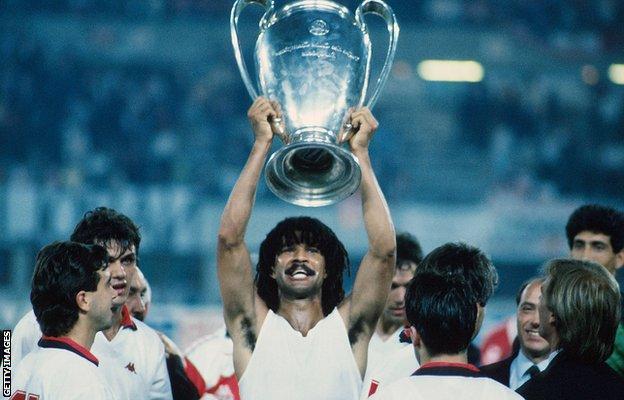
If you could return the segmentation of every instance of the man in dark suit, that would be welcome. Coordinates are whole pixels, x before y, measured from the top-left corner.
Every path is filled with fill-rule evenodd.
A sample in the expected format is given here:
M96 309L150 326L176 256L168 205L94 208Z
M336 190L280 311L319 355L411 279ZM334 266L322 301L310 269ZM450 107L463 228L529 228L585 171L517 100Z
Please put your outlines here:
M499 362L481 367L481 371L487 376L515 390L527 381L533 376L546 368L551 360L549 343L539 335L539 321L538 306L541 293L541 279L531 279L521 286L516 297L517 311L517 327L518 335L514 343L518 345L511 356Z
M613 277L603 266L590 262L560 259L551 261L546 267L546 276L543 284L539 307L540 322L539 327L540 335L545 338L556 355L547 369L530 380L516 391L528 400L579 400L583 399L620 400L624 399L624 380L604 362L613 350L616 331L620 317L620 295L618 286Z

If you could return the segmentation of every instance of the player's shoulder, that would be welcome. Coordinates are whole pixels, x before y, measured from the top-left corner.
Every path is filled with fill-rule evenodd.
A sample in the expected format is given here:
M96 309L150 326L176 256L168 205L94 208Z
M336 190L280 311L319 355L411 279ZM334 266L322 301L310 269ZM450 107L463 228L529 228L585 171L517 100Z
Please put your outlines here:
M154 343L158 343L163 344L159 336L157 331L149 326L145 323L132 317L132 321L136 327L135 331L136 335L140 336L144 340L146 340Z
M34 330L39 331L40 329L33 310L31 309L18 321L14 328L13 332L26 331L30 331Z

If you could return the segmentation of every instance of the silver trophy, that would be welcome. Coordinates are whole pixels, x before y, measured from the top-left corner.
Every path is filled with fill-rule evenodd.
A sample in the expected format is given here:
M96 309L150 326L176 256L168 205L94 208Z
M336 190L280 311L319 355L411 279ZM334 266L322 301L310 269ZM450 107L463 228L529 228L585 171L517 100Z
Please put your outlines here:
M364 105L369 80L371 47L364 15L372 12L385 20L389 34L389 44L384 64L374 90L366 103L369 108L373 107L388 77L394 57L399 30L393 11L382 0L364 0L353 15L343 6L328 0L301 0L288 4L276 11L272 0L237 0L232 8L230 24L233 45L238 66L245 85L253 100L258 96L258 91L249 74L240 46L238 24L239 17L246 5L255 4L265 7L265 12L259 23L260 30L255 49L255 61L260 95L280 103L287 139L283 147L271 155L264 170L268 186L279 198L294 204L311 207L328 205L340 201L355 192L360 185L361 175L358 159L340 142L349 135L352 128L346 122L350 109Z

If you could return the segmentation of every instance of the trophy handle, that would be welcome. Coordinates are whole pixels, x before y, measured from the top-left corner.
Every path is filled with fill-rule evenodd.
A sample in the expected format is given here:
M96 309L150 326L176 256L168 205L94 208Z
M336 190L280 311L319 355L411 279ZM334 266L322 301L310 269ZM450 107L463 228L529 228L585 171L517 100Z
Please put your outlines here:
M365 14L372 13L377 15L385 20L389 34L389 40L388 49L384 65L379 77L375 88L366 105L367 107L372 109L377 100L381 90L384 86L390 72L396 49L399 33L399 29L394 12L383 0L364 0L358 8L355 15L356 20L361 27L365 30L365 22L363 18Z
M231 39L235 54L235 56L240 73L244 83L252 99L254 100L259 96L250 76L241 50L238 32L238 20L240 15L245 7L253 3L264 7L266 11L260 23L261 29L264 29L265 24L268 19L267 16L273 14L274 5L273 0L237 0L232 8L230 17Z

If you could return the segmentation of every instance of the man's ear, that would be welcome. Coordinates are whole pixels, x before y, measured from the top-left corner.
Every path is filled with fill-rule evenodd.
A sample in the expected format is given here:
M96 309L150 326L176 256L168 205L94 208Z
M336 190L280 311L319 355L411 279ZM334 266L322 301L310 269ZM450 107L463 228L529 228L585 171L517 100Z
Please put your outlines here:
M414 326L410 326L409 328L410 332L410 337L412 341L413 346L419 350L422 346L422 342L421 337Z
M477 309L477 317L475 323L475 328L472 339L476 337L480 330L485 316L485 306L480 305L482 304L477 303L476 305Z
M87 313L90 309L91 302L90 301L91 299L89 295L90 294L85 291L79 291L77 294L75 299L78 307L80 311Z

